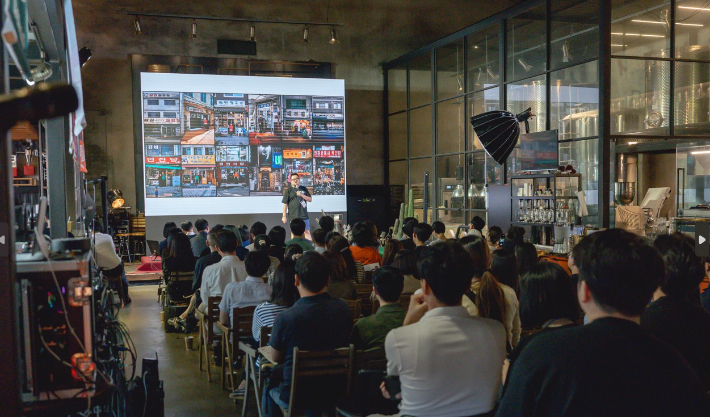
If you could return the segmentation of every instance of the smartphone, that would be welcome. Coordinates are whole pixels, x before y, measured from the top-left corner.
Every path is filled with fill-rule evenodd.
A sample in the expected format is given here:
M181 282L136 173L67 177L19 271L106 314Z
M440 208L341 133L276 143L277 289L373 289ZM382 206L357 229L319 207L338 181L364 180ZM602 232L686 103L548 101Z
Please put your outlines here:
M386 375L383 379L385 383L385 387L389 394L392 400L400 401L399 399L395 398L397 394L401 393L401 387L400 380L398 376L394 376Z

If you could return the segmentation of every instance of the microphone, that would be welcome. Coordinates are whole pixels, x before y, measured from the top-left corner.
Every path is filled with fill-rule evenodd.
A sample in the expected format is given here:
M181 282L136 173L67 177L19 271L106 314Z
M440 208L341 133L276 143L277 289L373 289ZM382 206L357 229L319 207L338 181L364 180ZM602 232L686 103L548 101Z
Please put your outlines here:
M19 121L25 120L34 122L41 119L49 119L69 114L78 108L78 97L76 91L71 85L64 83L40 83L32 87L28 87L5 95L0 96L0 115L4 115L0 119L0 130L8 130Z

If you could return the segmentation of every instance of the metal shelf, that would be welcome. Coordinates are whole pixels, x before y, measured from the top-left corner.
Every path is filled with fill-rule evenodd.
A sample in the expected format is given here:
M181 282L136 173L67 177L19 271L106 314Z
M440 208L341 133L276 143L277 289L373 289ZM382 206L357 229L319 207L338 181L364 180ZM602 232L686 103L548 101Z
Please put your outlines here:
M512 225L523 226L539 226L548 227L552 227L555 225L552 223L538 223L518 222L511 222Z
M556 198L553 196L528 196L530 197L524 196L512 196L513 201L514 200L530 200L534 199L545 200L552 200ZM559 198L561 197L556 197Z

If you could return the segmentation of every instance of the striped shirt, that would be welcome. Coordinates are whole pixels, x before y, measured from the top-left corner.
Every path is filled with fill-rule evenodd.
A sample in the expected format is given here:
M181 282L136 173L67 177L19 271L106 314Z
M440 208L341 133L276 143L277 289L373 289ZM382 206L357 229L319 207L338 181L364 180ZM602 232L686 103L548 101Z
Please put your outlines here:
M253 337L258 343L260 340L261 327L269 327L273 326L274 320L279 313L287 309L285 306L278 305L268 302L264 302L256 307L254 312L252 330Z

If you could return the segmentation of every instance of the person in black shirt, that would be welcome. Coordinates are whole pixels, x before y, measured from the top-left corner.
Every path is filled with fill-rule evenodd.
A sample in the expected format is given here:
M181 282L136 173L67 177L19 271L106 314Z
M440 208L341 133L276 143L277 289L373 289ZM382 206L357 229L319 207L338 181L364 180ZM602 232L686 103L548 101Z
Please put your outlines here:
M641 325L646 328L655 336L676 349L696 373L706 391L710 391L710 314L690 299L698 300L699 286L705 275L705 260L695 255L694 239L679 233L671 235L662 235L655 240L654 245L665 259L666 273L654 295L654 300L644 311L641 317Z
M405 221L401 229L402 230L403 238L401 241L403 249L412 250L416 247L416 245L413 240L414 229L418 222L416 219L409 220L405 219Z
M312 198L308 190L305 186L300 186L300 176L296 173L292 173L290 177L290 186L286 189L282 200L283 206L283 213L282 220L284 224L290 224L291 221L297 218L303 219L306 224L306 230L305 235L306 239L311 240L310 233L310 227L307 208L307 203L312 202Z
M505 393L496 415L501 416L710 416L710 402L697 377L679 354L638 325L641 313L663 277L664 267L662 256L645 239L618 228L587 235L574 249L573 256L579 271L577 298L590 321L588 325L540 334L524 348L511 370Z

